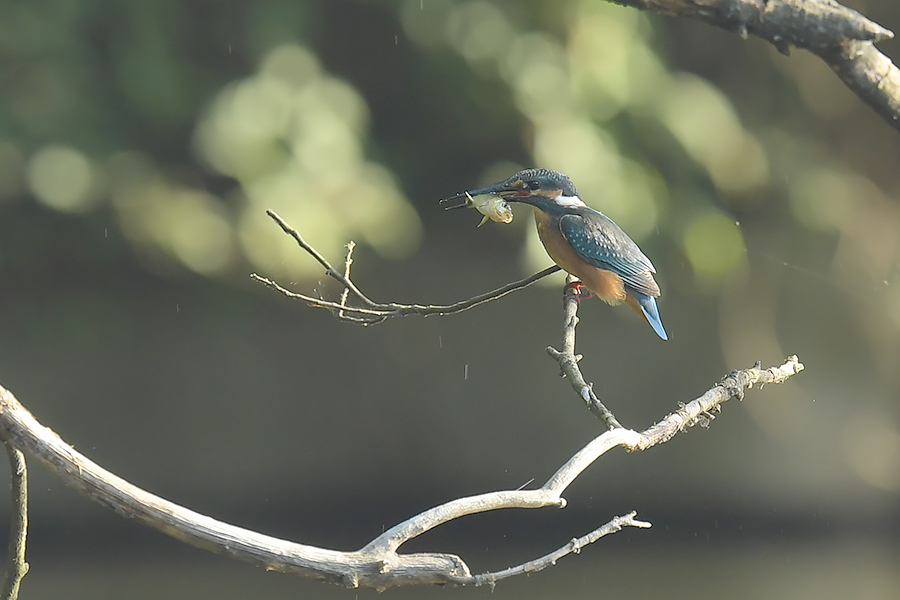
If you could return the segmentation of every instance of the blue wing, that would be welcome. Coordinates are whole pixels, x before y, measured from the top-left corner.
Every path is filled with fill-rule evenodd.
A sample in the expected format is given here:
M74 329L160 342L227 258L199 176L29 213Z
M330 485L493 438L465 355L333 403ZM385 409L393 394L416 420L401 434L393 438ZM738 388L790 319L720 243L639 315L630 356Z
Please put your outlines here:
M623 230L604 214L588 207L580 207L577 213L566 214L559 219L560 232L579 257L598 268L610 271L620 276L627 290L653 298L660 295L659 288L651 274L656 272L651 262L641 251L637 245Z

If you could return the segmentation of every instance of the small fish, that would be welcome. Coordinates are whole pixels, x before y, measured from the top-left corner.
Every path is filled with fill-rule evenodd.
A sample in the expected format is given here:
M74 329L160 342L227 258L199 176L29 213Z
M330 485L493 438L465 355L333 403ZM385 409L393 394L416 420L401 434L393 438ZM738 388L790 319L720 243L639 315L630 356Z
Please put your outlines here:
M471 196L468 192L465 192L467 202L476 208L484 217L477 227L481 227L489 219L496 222L509 223L513 220L513 214L508 202L498 196L490 195L485 195L479 196L477 200Z

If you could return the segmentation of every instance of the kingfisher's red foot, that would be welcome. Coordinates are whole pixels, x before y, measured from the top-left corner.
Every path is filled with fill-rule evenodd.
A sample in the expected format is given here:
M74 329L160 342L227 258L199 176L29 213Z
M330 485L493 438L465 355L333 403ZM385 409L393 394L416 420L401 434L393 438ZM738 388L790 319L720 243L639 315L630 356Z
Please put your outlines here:
M590 298L594 296L594 294L583 282L576 280L566 284L564 288L564 305L570 297L574 298L580 307L581 300Z

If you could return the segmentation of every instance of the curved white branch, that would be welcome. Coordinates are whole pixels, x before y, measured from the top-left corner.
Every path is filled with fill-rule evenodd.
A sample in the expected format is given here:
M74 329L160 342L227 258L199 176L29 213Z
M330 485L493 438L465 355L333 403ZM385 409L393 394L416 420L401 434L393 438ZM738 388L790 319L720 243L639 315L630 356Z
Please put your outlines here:
M542 558L503 571L473 576L464 561L456 555L441 553L400 554L395 551L405 542L445 522L476 513L507 508L535 508L566 505L561 494L578 475L604 453L618 445L630 449L643 449L671 438L674 433L698 422L704 414L758 382L778 383L803 369L796 357L790 357L782 366L766 370L757 367L734 372L713 389L642 433L619 428L604 432L571 458L540 489L500 491L454 500L426 511L386 531L358 551L345 552L294 543L222 522L180 506L148 492L107 471L78 452L48 428L41 425L9 391L0 386L0 436L28 454L39 459L66 483L119 513L193 545L224 554L274 570L288 572L352 587L384 588L412 584L491 584L498 579L546 567L558 558L625 526L648 527L648 523L635 520L634 514L618 517L593 532Z

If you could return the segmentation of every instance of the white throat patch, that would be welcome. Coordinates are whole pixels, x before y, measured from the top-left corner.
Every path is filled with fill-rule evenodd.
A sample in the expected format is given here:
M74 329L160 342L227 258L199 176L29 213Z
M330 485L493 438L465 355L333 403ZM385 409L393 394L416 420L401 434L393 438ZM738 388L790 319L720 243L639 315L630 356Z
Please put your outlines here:
M587 206L578 196L570 196L560 195L555 199L556 203L564 207L568 207Z

